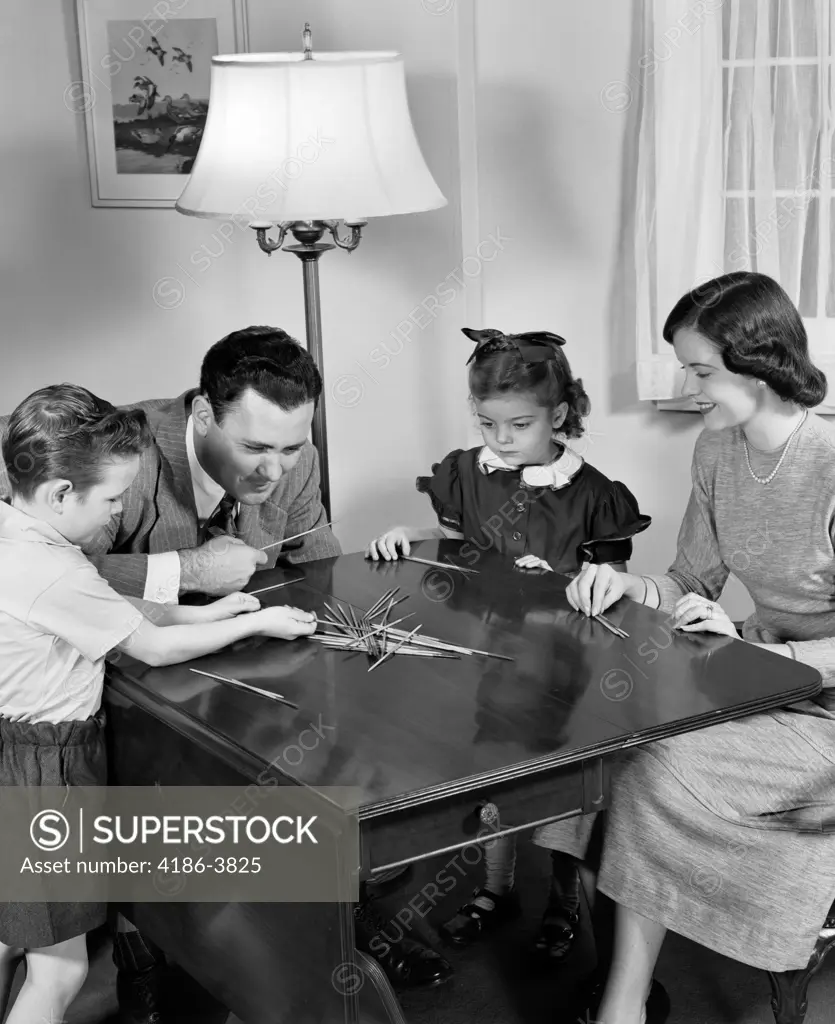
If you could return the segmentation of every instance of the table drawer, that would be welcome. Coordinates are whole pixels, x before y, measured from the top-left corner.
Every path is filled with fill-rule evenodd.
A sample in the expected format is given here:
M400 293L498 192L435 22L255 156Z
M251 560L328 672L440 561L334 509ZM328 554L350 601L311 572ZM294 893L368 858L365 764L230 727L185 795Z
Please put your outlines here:
M544 771L496 784L477 787L462 793L361 820L363 877L370 878L393 866L454 853L485 842L498 835L525 831L554 820L604 809L608 800L608 772L603 759L592 760Z

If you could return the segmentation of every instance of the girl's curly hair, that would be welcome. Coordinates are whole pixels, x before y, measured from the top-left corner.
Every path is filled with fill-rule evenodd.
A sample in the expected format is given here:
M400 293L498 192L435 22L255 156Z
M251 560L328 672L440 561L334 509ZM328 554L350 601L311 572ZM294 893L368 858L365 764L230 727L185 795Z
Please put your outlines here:
M583 419L590 414L591 404L580 378L574 378L569 364L559 344L551 343L555 358L536 362L525 362L511 336L499 336L482 344L475 353L469 371L469 385L472 398L481 401L500 395L516 392L533 392L540 406L553 410L562 402L568 403L568 411L559 432L570 438L580 438L584 432Z

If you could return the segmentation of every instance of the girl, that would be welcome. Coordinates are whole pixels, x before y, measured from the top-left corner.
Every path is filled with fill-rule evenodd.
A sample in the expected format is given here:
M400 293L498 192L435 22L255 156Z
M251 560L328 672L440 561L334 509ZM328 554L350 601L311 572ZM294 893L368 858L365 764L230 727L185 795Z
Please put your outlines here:
M574 575L586 561L624 567L632 551L631 538L650 524L650 518L640 514L635 498L623 484L609 480L564 444L566 438L580 438L591 405L580 380L574 378L563 350L564 338L543 331L509 336L497 330L463 330L477 344L468 361L470 390L485 445L453 452L433 467L433 476L417 479L418 490L428 494L439 520L439 528L393 527L371 542L366 553L370 558L397 559L399 551L408 556L411 541L441 537L464 540L482 551L491 546L512 557L519 568L543 568ZM515 842L511 836L488 843L485 883L440 931L446 940L457 945L466 945L519 910L514 886ZM579 909L579 876L574 858L553 850L551 890L535 949L554 960L564 959L570 949ZM548 828L537 831L533 842L548 846Z
M65 384L35 391L10 416L2 446L12 495L0 501L0 786L106 785L104 718L101 702L106 653L117 648L151 665L172 664L210 653L252 634L290 639L315 632L314 615L288 607L259 608L258 599L238 592L204 607L162 606L121 597L100 576L80 550L120 509L120 498L138 472L140 452L153 441L143 411L120 411L81 387ZM85 979L87 968L86 933L104 923L107 909L104 903L0 903L0 1020L5 1012L17 963L26 956L26 977L6 1024L60 1020Z

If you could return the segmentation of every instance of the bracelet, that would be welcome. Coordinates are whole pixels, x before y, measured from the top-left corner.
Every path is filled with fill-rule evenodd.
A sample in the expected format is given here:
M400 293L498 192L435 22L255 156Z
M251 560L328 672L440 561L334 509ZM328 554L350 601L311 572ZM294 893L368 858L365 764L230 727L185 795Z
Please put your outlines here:
M648 582L646 577L642 576L640 578L644 584L644 592L643 597L641 603L645 605L648 597Z

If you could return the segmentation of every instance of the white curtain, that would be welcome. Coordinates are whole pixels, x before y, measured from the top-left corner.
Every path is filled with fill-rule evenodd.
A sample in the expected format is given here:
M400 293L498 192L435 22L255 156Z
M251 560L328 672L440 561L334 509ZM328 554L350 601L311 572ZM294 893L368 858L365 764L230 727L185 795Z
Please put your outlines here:
M835 179L835 154L832 131L835 108L835 17L829 0L637 0L642 4L644 43L640 74L642 105L640 116L636 229L638 385L640 399L668 400L679 397L681 380L674 355L660 333L674 301L697 284L731 270L757 270L778 279L796 303L805 319L814 357L835 384L835 288L832 265L835 219L830 214L830 195Z

